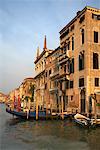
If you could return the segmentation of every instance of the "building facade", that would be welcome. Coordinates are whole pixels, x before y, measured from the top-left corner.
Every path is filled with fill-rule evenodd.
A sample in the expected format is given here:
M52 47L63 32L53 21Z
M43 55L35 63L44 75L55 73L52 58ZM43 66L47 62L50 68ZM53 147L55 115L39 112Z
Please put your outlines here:
M77 13L76 17L63 28L60 32L60 47L63 51L69 58L69 76L68 83L66 88L66 94L68 101L68 107L72 112L74 108L75 109L81 113L87 113L91 111L94 113L94 100L91 95L95 93L97 93L96 94L100 92L100 10L98 9L93 8L89 7L85 7L82 11L77 12ZM100 99L99 97L98 102Z
M49 107L53 111L65 113L63 112L78 112L86 114L91 113L89 112L95 113L95 103L97 106L97 113L100 113L100 105L99 107L100 101L100 10L95 8L85 7L82 11L78 11L76 15L60 32L60 47L53 51L46 49L46 39L45 39L43 52L39 55L39 48L37 51L37 57L35 61L35 66L36 74L35 78L36 84L36 92L35 90L36 96L37 108L38 110L38 105L42 111L45 108L49 109Z
M46 57L53 51L48 49L47 48L46 41L46 37L45 35L44 43L44 47L42 52L40 54L39 50L40 51L38 47L37 51L37 55L36 59L34 63L35 63L35 68L36 74L34 78L35 80L36 85L34 86L36 86L35 91L35 95L36 107L36 111L38 114L38 110L42 110L46 109L46 104L45 89L46 88L45 85L46 87L45 82L45 77Z

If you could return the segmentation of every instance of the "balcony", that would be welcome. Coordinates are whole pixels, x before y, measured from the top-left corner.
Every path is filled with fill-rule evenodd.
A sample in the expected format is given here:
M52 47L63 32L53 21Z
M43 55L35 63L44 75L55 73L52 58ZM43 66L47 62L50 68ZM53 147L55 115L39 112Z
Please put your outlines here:
M67 50L66 54L68 58L72 57L72 51L71 50Z
M50 88L49 91L51 93L59 91L58 90L58 88L52 87L54 88Z
M44 90L45 89L45 85L41 85L43 86L40 86L40 90Z
M59 75L59 71L58 70L50 74L50 78L52 78L58 75Z
M45 72L45 69L41 70L43 71L38 71L36 74L34 78L35 78L35 79L41 75Z
M66 62L68 59L68 57L66 53L65 53L59 56L59 65Z

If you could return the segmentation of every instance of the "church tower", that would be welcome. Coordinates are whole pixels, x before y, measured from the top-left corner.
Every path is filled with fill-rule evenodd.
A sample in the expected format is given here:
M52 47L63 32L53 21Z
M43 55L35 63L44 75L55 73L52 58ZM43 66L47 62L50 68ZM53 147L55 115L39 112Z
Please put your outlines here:
M39 57L40 53L39 46L37 49L37 59Z
M43 47L44 50L47 49L46 37L46 36L45 34L44 43L44 49Z

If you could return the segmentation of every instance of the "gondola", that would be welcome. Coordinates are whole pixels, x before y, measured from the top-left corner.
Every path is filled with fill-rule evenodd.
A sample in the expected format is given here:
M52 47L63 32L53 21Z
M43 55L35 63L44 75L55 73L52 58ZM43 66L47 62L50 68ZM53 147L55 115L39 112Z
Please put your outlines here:
M36 111L32 111L26 112L28 111L24 112L25 111L19 111L15 109L13 110L9 109L11 108L6 108L6 112L7 112L13 115L14 116L25 119L36 119ZM39 111L38 114L38 118L41 119L46 119L48 116L48 118L51 117L51 114L47 114L46 116L46 111Z

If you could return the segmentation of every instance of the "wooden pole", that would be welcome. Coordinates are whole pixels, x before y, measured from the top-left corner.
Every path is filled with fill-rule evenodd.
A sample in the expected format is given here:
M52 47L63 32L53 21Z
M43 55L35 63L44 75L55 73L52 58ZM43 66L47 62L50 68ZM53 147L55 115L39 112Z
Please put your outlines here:
M62 121L64 119L63 108L63 96L61 96L61 100L62 104L61 107L62 105Z
M36 120L38 120L38 92L37 90L37 94L36 103Z
M94 107L95 119L95 123L97 123L97 118L96 105L96 93L94 96Z

